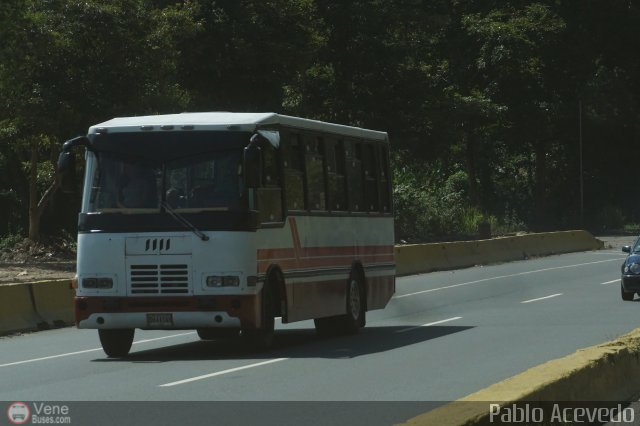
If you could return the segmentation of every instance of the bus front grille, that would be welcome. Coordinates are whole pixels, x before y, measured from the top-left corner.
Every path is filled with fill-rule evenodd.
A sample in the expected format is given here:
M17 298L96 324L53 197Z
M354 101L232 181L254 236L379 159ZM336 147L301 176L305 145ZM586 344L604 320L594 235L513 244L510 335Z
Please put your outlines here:
M152 294L188 294L189 290L189 269L187 264L166 264L156 265L149 264L139 265L130 265L130 288L131 294L149 295Z

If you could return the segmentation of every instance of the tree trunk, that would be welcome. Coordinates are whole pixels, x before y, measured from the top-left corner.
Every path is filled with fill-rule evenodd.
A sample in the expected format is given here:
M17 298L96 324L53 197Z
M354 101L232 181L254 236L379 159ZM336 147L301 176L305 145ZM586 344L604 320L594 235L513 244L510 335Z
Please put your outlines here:
M33 142L31 145L29 176L29 231L28 236L30 240L37 241L40 236L40 218L38 212L38 200L37 179L38 157L38 149L37 142Z
M38 193L37 176L39 155L38 154L38 145L35 141L31 146L31 150L29 174L29 231L28 235L30 240L35 241L40 240L40 227L41 217L47 204L53 197L60 184L59 176L56 174L53 182L38 201Z

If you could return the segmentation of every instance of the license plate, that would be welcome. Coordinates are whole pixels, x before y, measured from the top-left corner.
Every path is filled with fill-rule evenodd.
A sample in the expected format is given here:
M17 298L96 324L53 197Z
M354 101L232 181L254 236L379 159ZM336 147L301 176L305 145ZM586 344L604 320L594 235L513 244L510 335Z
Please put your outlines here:
M154 327L158 328L165 327L173 327L173 318L171 313L147 313L147 327Z

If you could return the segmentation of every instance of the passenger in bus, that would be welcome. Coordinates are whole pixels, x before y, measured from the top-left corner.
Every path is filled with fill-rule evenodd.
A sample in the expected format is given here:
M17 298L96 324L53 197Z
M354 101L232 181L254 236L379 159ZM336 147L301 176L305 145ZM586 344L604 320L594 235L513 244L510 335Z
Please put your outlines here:
M123 175L121 179L119 197L118 203L119 207L128 208L152 208L157 206L157 197L155 181L152 170L146 170L131 164L125 164L123 170Z
M118 207L117 199L118 197L118 185L115 178L112 174L107 173L102 181L99 185L92 188L96 195L95 198L95 208L98 210L114 208Z
M239 198L239 189L238 184L239 180L238 171L238 166L232 162L223 163L221 161L216 164L215 181L212 183L196 187L193 191L192 196L195 206L202 207L227 207L232 209L238 206Z

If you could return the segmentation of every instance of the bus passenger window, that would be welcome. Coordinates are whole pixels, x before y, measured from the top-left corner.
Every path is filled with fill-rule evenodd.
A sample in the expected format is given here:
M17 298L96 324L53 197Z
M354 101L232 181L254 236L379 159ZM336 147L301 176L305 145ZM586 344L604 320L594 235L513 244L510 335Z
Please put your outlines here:
M349 185L348 191L349 195L349 202L350 210L354 212L365 211L364 200L363 175L362 170L362 147L360 143L354 143L351 149L355 156L347 159L347 166L348 170L347 173Z
M328 188L329 210L336 211L347 211L345 172L345 159L344 142L341 140L333 142L327 151L328 155L327 161L328 163Z
M364 147L364 159L363 163L364 173L364 177L366 209L371 212L376 212L379 210L378 203L378 187L377 182L378 178L377 173L378 169L377 165L375 147L373 144L366 144Z
M267 187L273 187L275 186L280 187L280 179L278 171L277 152L275 148L269 144L262 148L263 164L263 185Z
M312 210L325 210L324 164L323 145L322 138L310 138L307 142L306 167L307 184L309 195L309 208Z
M385 146L381 146L380 149L381 156L380 157L380 181L381 207L383 213L390 213L390 183L391 185L389 174L389 159L388 150Z
M283 221L281 195L281 189L276 187L265 187L257 189L257 203L259 211L260 222L263 223L279 222Z
M303 176L304 172L302 159L304 154L302 150L302 145L299 134L288 134L287 142L284 147L285 151L284 162L287 210L306 210L305 199L305 192Z
M262 148L263 164L263 187L257 189L257 202L261 223L280 222L283 220L282 207L282 194L278 169L278 152L272 145L268 144Z

